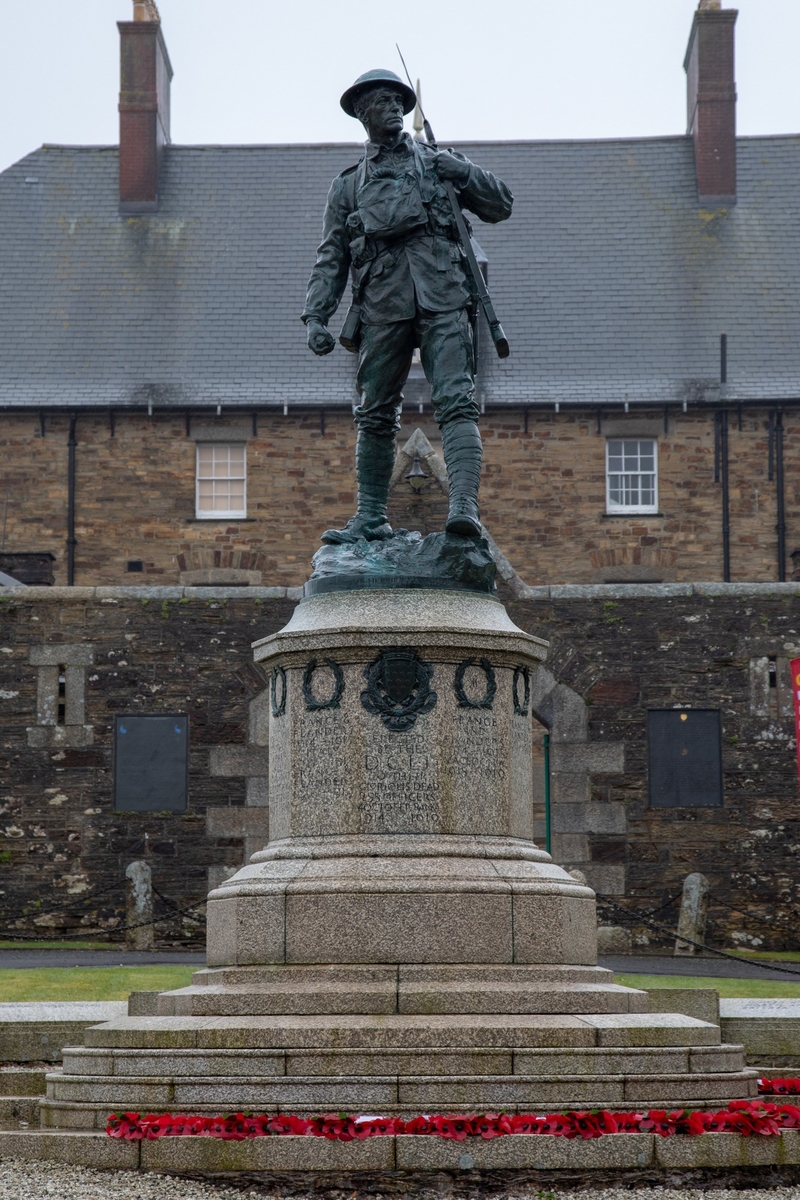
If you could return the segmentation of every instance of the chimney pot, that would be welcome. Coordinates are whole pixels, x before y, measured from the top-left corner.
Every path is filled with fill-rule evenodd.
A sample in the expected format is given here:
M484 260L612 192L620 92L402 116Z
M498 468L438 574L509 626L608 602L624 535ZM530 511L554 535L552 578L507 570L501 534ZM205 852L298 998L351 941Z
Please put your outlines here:
M170 142L170 88L172 70L154 0L134 0L134 21L119 22L121 59L119 177L120 213L129 215L157 211L159 186L165 146Z
M151 22L160 23L160 15L155 0L133 0L133 18L135 22Z
M684 64L687 75L687 133L693 137L698 197L700 204L724 205L736 203L736 100L734 38L734 28L738 13L735 9L722 9L719 0L700 0L693 22Z

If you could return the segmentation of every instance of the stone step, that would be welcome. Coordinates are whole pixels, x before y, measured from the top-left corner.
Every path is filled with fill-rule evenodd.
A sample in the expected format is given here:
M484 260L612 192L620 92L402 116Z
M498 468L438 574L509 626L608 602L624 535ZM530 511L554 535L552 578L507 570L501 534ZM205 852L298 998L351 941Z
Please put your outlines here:
M631 1013L570 1015L502 1014L464 1015L307 1015L234 1017L218 1016L129 1016L87 1029L83 1045L94 1048L145 1049L223 1049L287 1050L310 1049L369 1049L378 1052L410 1048L521 1048L719 1046L720 1027L677 1013Z
M39 1110L40 1102L43 1097L35 1096L1 1096L0 1101L0 1125L13 1126L20 1124L38 1126L40 1117Z
M0 1068L0 1097L26 1097L44 1095L46 1090L45 1077L47 1071L51 1069L50 1065L37 1068L10 1065Z
M556 1110L586 1107L623 1108L627 1106L684 1107L718 1104L757 1095L757 1073L752 1070L725 1073L582 1076L391 1076L291 1077L244 1080L240 1078L160 1078L141 1079L54 1075L48 1082L49 1097L40 1103L43 1123L65 1127L91 1127L104 1121L110 1111L129 1110L200 1112L256 1111L341 1112L430 1112L498 1110Z
M112 1020L125 1014L127 1007L124 1001L49 1001L39 1002L0 1003L0 1061L17 1064L61 1061L62 1046L79 1044L83 1039L86 1028L95 1023Z
M350 984L354 990L363 985L392 985L396 987L461 983L474 988L491 984L517 982L533 986L544 984L565 986L575 983L609 984L613 982L613 971L595 966L500 964L373 965L276 965L209 967L193 972L193 985L252 990L280 983L300 984L309 981L323 987L335 984Z
M159 994L155 1011L167 1015L206 1015L383 1013L598 1012L647 1011L646 993L614 985L612 973L604 968L556 965L533 966L500 964L478 965L459 964L430 966L290 965L208 968L194 973L192 986Z
M451 1013L456 1014L497 1013L564 1014L645 1012L649 1006L647 993L612 984L576 983L566 986L539 984L534 987L524 981L487 982L480 987L455 981L435 984L388 986L379 983L364 985L355 992L348 983L332 983L321 991L317 983L266 984L255 991L235 990L205 985L188 987L158 995L158 1013L166 1015L226 1016L309 1014Z
M175 1076L110 1078L106 1076L68 1075L58 1072L48 1077L48 1099L81 1103L107 1103L117 1108L165 1111L177 1105L184 1111L195 1104L220 1105L225 1109L323 1105L323 1111L356 1110L367 1112L386 1104L405 1104L427 1112L429 1105L465 1104L507 1107L522 1105L558 1105L575 1102L605 1105L690 1099L735 1098L756 1094L757 1072L751 1068L735 1072L695 1074L525 1076L521 1075L381 1076L268 1076L260 1078Z
M88 1076L139 1079L154 1077L239 1077L243 1078L301 1076L417 1076L427 1073L439 1076L471 1075L636 1075L738 1072L745 1066L742 1046L725 1045L717 1047L681 1047L610 1049L591 1048L519 1050L497 1048L457 1049L410 1048L403 1050L292 1050L267 1052L255 1050L110 1050L81 1048L65 1050L63 1074L70 1077Z
M47 1161L105 1169L184 1174L234 1172L296 1175L292 1193L305 1194L319 1185L319 1172L334 1171L353 1181L348 1190L405 1191L408 1171L437 1173L429 1176L431 1190L455 1177L467 1170L545 1171L549 1170L598 1171L633 1172L633 1186L643 1168L657 1172L656 1181L664 1183L676 1171L693 1169L760 1168L800 1164L800 1131L784 1130L779 1137L753 1137L714 1133L696 1137L661 1137L650 1134L620 1134L588 1141L547 1135L512 1135L489 1140L473 1137L464 1142L434 1137L382 1137L344 1143L321 1138L298 1136L264 1137L235 1142L203 1137L173 1137L147 1141L122 1141L90 1129L0 1131L0 1160Z

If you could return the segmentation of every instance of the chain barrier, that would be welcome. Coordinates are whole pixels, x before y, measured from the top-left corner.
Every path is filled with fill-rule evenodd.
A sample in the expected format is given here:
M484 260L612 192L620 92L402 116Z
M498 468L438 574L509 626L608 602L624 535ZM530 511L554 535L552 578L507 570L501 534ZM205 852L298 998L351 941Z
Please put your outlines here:
M800 970L794 970L773 964L769 964L738 956L715 948L681 935L681 941L719 957L770 971L774 971L800 978ZM672 940L677 938L676 931L651 920L638 910L624 907L609 897L597 892L597 897L604 903L629 917L634 915L638 918L634 923L643 924L661 932Z
M0 931L0 939L22 941L64 941L72 939L86 940L90 938L107 937L130 931L150 925L159 925L164 924L179 915L198 910L205 906L206 901L205 899L176 910L161 917L155 917L149 921L144 921L129 925L117 926L110 930L102 930L95 932L90 930L76 931L72 933L65 933L58 936L38 936L21 933L17 934ZM203 924L203 918L193 918L197 924ZM108 943L113 947L114 943Z

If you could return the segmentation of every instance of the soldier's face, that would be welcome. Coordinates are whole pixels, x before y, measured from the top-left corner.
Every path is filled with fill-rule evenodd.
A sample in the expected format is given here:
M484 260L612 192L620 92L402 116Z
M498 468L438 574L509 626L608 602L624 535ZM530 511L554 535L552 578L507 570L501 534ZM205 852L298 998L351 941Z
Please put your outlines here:
M361 119L371 139L378 142L388 138L395 138L403 129L403 103L400 93L394 89L381 87L370 91L364 98L361 113Z

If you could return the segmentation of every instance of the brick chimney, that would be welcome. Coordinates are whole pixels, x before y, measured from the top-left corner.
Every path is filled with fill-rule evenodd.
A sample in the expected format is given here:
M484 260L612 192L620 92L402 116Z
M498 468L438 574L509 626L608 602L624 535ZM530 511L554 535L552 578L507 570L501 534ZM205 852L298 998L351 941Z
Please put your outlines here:
M694 144L698 199L701 204L721 205L736 203L736 92L734 68L734 27L739 12L732 9L722 9L720 0L700 0L693 22L684 64L687 75L687 133L693 137Z
M162 33L159 14L154 0L134 0L134 20L129 22L119 22L121 59L119 175L120 212L127 215L157 211L164 146L170 142L170 87L172 69Z

